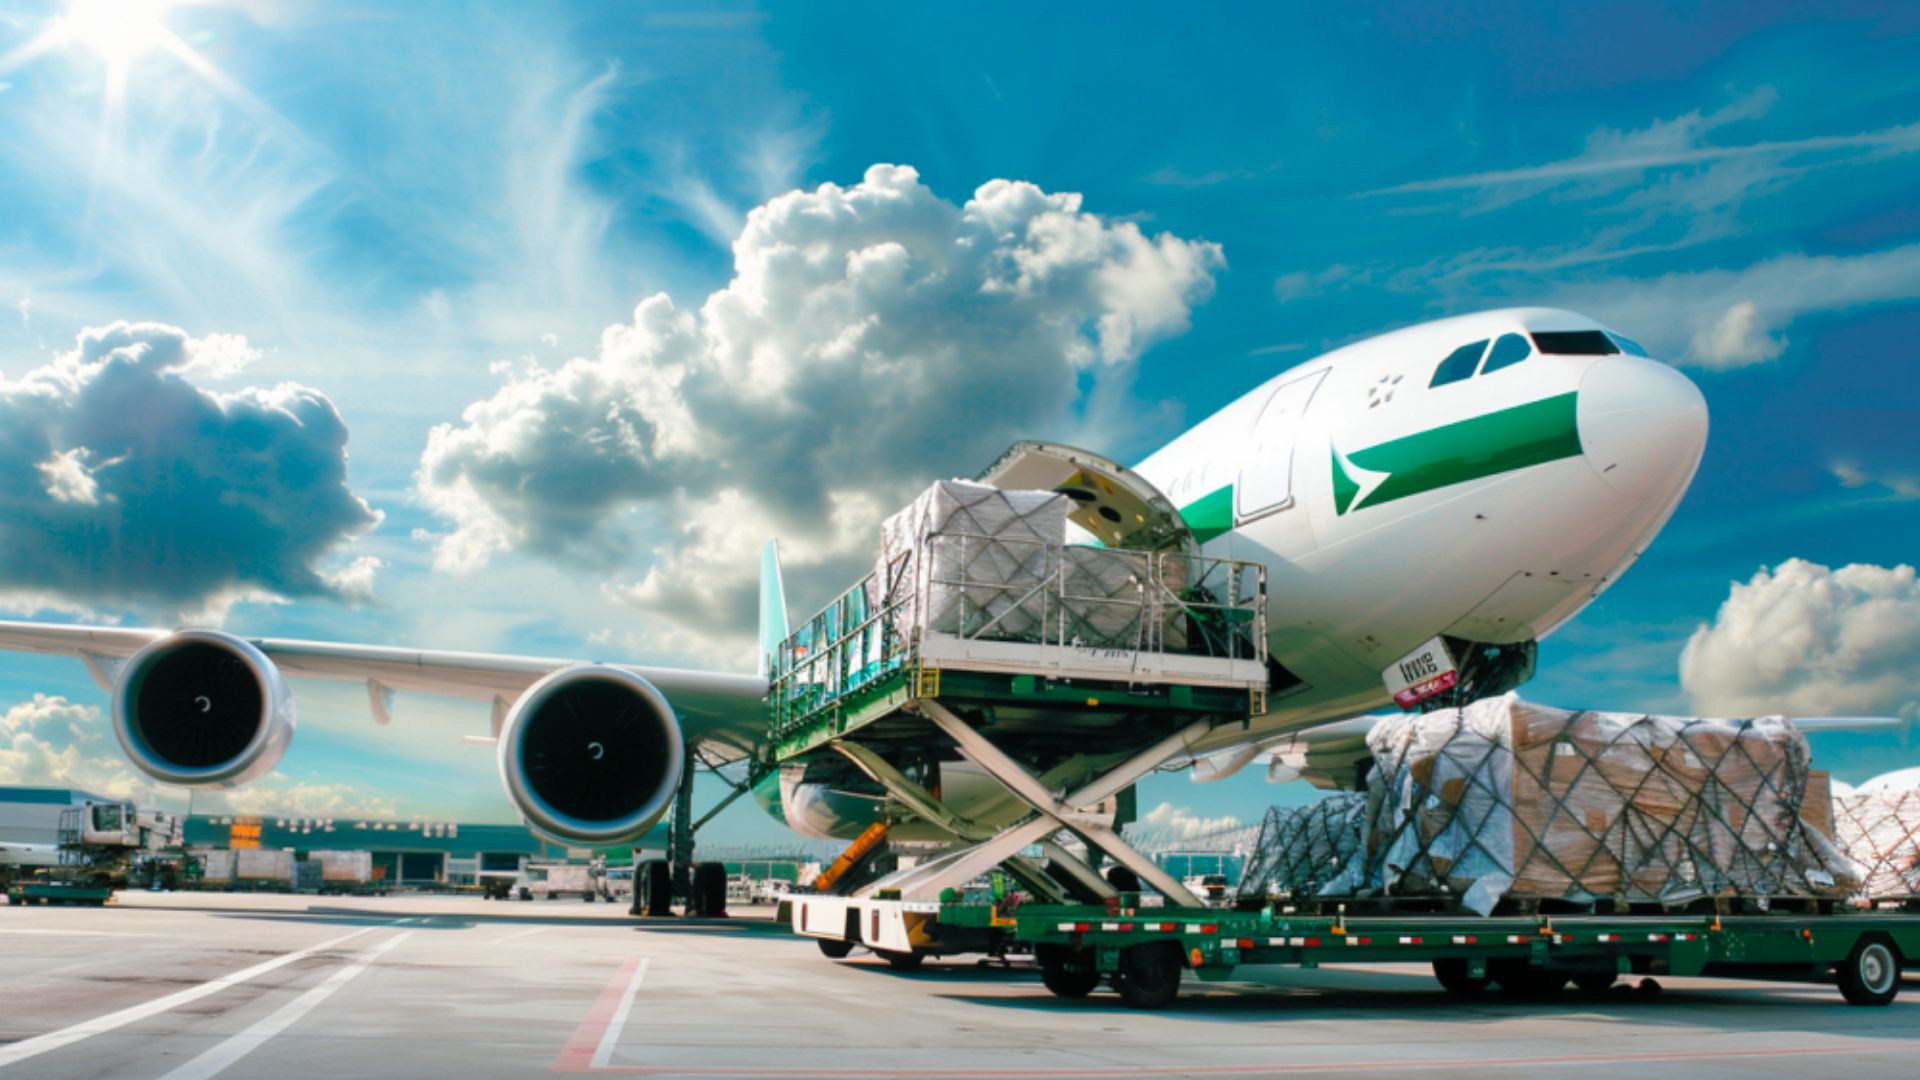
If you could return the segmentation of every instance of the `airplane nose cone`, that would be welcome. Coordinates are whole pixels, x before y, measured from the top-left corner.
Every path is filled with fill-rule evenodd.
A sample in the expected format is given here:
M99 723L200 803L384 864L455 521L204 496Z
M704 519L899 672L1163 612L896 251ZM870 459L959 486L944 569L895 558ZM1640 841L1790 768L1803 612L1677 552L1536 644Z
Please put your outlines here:
M1671 495L1689 480L1703 452L1709 419L1703 395L1693 382L1674 368L1650 359L1617 354L1598 361L1585 372L1577 390L1577 424L1582 447L1589 464L1607 484L1627 497L1646 498Z

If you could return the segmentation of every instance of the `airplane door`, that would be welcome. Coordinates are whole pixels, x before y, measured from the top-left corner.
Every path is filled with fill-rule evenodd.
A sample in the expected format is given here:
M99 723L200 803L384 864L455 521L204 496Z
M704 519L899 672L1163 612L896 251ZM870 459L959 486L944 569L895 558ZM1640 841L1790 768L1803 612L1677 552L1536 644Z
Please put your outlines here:
M1248 434L1247 455L1243 460L1235 488L1236 522L1243 522L1281 510L1292 503L1291 475L1294 445L1302 418L1313 395L1326 373L1324 369L1283 384L1276 388L1254 418Z

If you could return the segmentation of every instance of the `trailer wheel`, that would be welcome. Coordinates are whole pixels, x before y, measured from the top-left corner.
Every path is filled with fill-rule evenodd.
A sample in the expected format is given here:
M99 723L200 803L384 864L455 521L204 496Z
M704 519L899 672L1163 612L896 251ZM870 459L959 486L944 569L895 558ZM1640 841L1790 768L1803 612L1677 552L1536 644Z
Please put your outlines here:
M1569 973L1552 971L1516 958L1497 958L1488 962L1488 976L1507 994L1518 997L1546 996L1563 990L1571 979Z
M1845 960L1836 967L1840 991L1848 1003L1857 1006L1883 1006L1892 1002L1897 995L1901 978L1901 963L1891 944L1883 937L1876 935L1861 938Z
M1446 991L1457 996L1472 996L1483 992L1492 980L1486 975L1474 976L1470 974L1469 962L1463 958L1444 958L1434 960L1432 965L1436 979Z
M851 953L854 947L852 942L840 939L816 938L816 942L822 954L833 961L843 959Z
M1120 968L1113 980L1116 989L1125 1003L1135 1008L1150 1009L1161 1008L1172 1002L1179 992L1183 959L1178 944L1163 941L1131 946L1120 954Z
M1582 992L1596 993L1605 991L1612 988L1618 980L1618 972L1596 970L1576 972L1572 977L1573 985Z
M1136 893L1143 891L1141 882L1137 874L1128 867L1116 865L1107 869L1105 876L1108 884L1118 891L1125 893L1129 892Z
M903 972L911 972L920 969L926 958L926 954L914 951L901 952L876 950L886 961L893 970Z
M1036 959L1041 969L1043 983L1050 992L1062 998L1078 999L1087 997L1098 984L1100 976L1089 955L1083 951L1077 952L1062 945L1041 945L1036 948Z

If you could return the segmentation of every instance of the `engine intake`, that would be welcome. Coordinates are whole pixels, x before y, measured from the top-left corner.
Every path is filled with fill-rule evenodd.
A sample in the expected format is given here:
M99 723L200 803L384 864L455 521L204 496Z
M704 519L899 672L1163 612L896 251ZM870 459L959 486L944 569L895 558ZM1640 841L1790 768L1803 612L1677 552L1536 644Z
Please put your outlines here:
M130 761L144 773L164 783L193 788L233 787L260 777L275 767L292 739L296 721L292 694L279 670L259 649L242 639L216 630L179 631L150 643L128 660L115 687L112 705L114 731Z
M499 765L506 793L530 826L558 840L591 845L625 844L644 835L669 809L686 763L684 742L676 716L665 696L639 675L613 666L583 665L554 672L533 685L517 701L504 722L498 745Z

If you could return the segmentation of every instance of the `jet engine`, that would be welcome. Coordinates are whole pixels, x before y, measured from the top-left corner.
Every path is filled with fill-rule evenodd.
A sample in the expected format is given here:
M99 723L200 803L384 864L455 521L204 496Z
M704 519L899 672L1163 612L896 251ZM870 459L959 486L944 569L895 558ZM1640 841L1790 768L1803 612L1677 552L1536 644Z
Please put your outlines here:
M685 746L676 715L664 695L639 675L614 666L582 665L556 671L533 685L519 698L504 721L498 743L498 763L507 795L531 827L558 840L587 846L628 843L644 835L670 808L685 766Z
M260 777L275 767L293 737L296 719L292 694L279 670L259 649L242 639L218 631L186 629L155 640L128 659L116 683L112 703L113 729L130 761L144 773L163 783L194 788L233 787Z

